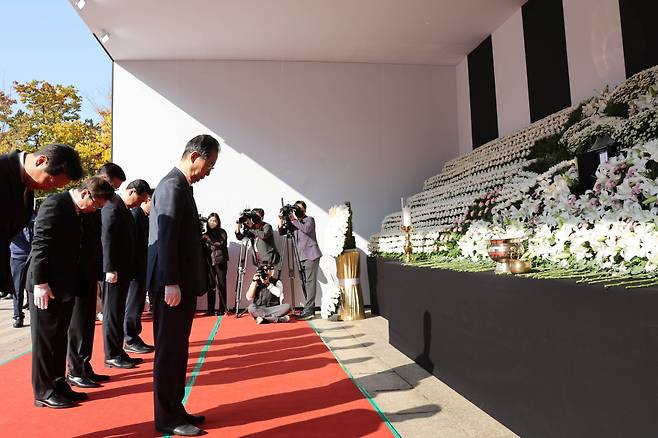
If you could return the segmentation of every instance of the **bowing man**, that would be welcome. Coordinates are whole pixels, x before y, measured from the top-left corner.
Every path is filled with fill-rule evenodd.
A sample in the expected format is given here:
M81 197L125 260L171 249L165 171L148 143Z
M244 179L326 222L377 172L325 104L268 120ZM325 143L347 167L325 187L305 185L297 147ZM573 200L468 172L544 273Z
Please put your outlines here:
M76 189L50 196L41 206L35 222L32 248L28 262L27 287L30 304L32 345L32 382L36 407L62 408L71 407L76 402L87 398L86 394L73 391L64 379L67 345L67 331L69 327L77 283L77 272L82 232L80 214L90 212L102 207L113 194L112 188L106 181L93 176Z
M64 186L73 180L79 180L83 173L79 156L75 150L69 146L60 144L51 144L34 153L16 151L0 156L0 224L0 291L5 292L13 291L12 278L10 272L10 257L9 246L12 239L25 227L32 216L34 209L34 198L33 191L37 189L47 191Z
M100 387L100 383L109 380L109 376L104 374L96 374L91 364L95 333L96 307L99 282L103 280L101 233L101 210L81 216L82 228L81 255L78 270L78 284L74 307L68 334L68 371L67 380L69 384L84 388ZM98 171L97 176L107 181L116 191L126 179L124 171L114 163L106 163Z
M209 175L218 157L220 146L217 140L208 135L198 135L188 142L178 166L173 168L159 183L153 195L149 225L149 241L147 271L147 289L151 291L154 301L153 305L155 346L154 375L154 403L155 425L159 431L173 435L188 436L200 435L204 432L196 426L205 420L204 416L188 414L183 405L190 333L198 296L206 293L208 276L204 245L201 238L199 217L191 185Z
M130 183L120 196L115 194L112 198L101 210L102 222L102 230L101 235L103 258L103 271L105 275L103 287L103 330L105 357L105 366L115 368L131 368L143 360L129 357L123 348L125 308L129 285L135 275L136 265L135 242L135 229L133 217L129 209L138 206L150 196L150 186L143 180L135 180Z

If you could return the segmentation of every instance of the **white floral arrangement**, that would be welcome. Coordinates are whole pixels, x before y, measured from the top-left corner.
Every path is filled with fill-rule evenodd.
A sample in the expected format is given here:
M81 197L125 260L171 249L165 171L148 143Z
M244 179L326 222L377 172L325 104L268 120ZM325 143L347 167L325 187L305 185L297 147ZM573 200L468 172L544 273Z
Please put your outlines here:
M449 246L441 238L448 232L457 239L461 259L476 262L488 260L487 250L490 238L525 236L527 249L525 257L539 264L545 262L571 267L587 264L619 274L658 271L658 207L655 202L658 197L658 106L658 65L635 75L611 92L607 88L578 107L580 112L572 113L576 107L568 108L535 123L515 134L494 140L465 155L446 162L441 173L425 180L422 191L408 199L415 229L411 236L414 252L439 254ZM566 160L553 166L541 175L524 170L531 163L530 154L536 141L561 133L560 142L574 154L588 148L599 136L608 135L623 146L634 145L599 167L595 187L581 196L576 196L571 189L577 184L576 160ZM401 214L397 212L384 217L381 232L370 238L369 251L376 253L402 253L405 240L400 228ZM497 193L483 212L493 214L486 221L465 217L473 208L473 203L495 189ZM564 127L571 114L581 114L583 118L564 132ZM535 162L533 169L542 169L542 161ZM452 238L450 255L456 252Z
M610 270L620 274L631 272L654 272L658 265L658 238L657 215L658 184L655 179L658 174L658 139L643 145L634 147L609 160L598 168L595 186L580 197L572 194L570 189L577 175L574 163L569 161L559 165L537 178L537 184L526 195L518 208L514 206L501 210L493 223L478 224L475 230L467 232L459 243L461 249L463 240L463 255L470 258L483 257L485 252L484 245L478 246L476 239L492 236L502 232L509 238L512 233L510 227L528 235L526 258L540 262L546 261L566 267L573 267L586 262L604 270Z
M583 152L585 148L593 144L597 137L604 136L613 137L624 123L625 119L618 117L601 116L596 115L586 118L570 127L562 136L560 142L574 153Z
M347 205L343 204L330 207L328 221L325 227L324 242L324 246L323 247L324 253L334 258L338 257L343 252L348 231L350 211Z
M322 290L321 307L320 309L322 318L327 319L336 313L339 305L340 304L341 292L337 275L336 258L328 255L322 255L320 262L320 267L327 281L323 286Z
M629 104L633 101L646 94L650 87L655 86L658 81L658 66L656 66L639 72L628 79L614 90L611 93L608 100L612 102L626 103Z
M613 138L623 144L629 145L642 143L658 137L658 108L654 107L638 113L623 122L618 126L613 134Z
M336 259L344 250L347 234L349 228L350 210L346 204L343 204L334 206L329 209L329 214L328 221L325 227L324 242L323 250L325 255L321 259L322 270L327 279L327 283L323 288L321 303L321 316L326 319L336 312L340 301L341 291L336 273Z

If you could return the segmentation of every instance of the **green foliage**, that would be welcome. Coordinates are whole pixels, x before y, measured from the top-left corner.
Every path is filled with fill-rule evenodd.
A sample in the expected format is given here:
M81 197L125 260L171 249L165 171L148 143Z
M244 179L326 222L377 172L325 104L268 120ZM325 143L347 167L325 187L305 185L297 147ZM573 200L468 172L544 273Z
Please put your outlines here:
M540 174L545 172L554 165L574 157L574 154L564 145L560 143L561 133L542 138L536 142L528 158L536 160L524 169L530 171Z
M583 103L581 103L569 116L569 117L563 128L563 132L570 128L570 127L583 120Z
M624 102L619 102L609 101L604 110L604 114L608 116L614 117L618 117L629 118L629 105Z

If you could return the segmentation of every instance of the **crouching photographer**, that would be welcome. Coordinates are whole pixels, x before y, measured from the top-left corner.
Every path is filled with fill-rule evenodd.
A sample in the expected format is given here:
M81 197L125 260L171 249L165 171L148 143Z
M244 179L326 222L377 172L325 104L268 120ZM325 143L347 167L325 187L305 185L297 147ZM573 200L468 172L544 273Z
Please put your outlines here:
M255 253L254 265L258 266L264 264L272 265L277 273L276 274L277 278L280 270L281 258L275 244L274 238L273 227L268 223L263 221L264 215L264 210L260 208L253 208L255 209L243 211L236 223L236 229L235 234L237 239L241 241L244 237L251 239Z
M246 294L246 298L253 303L246 308L259 325L264 322L277 323L288 322L289 318L288 314L291 308L289 304L283 304L283 285L281 281L275 277L275 270L272 265L264 264L259 267L257 272L254 276Z

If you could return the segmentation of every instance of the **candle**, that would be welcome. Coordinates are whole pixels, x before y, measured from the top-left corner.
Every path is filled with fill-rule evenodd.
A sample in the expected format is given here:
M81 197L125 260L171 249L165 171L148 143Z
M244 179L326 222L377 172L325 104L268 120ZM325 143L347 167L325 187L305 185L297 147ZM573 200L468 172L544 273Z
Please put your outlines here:
M402 196L401 198L401 208L403 211L404 207L404 201Z
M411 211L409 207L404 207L402 210L402 225L406 227L411 226Z

